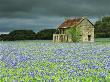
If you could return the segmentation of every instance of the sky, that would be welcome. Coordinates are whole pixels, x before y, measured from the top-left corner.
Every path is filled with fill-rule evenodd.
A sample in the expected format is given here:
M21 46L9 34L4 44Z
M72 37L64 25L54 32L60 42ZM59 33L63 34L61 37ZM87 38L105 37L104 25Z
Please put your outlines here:
M55 29L66 19L64 18L69 18L80 17L85 16L89 18L92 23L93 21L93 23L98 20L102 17L104 16L108 16L110 13L110 0L0 0L0 32L9 32L13 30L26 29L32 30L36 32L37 32L43 29Z

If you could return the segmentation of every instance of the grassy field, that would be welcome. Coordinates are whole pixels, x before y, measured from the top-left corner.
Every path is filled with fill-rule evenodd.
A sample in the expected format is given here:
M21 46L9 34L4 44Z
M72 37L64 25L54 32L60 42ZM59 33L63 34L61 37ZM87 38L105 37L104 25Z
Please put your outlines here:
M11 42L13 41L2 42L1 40L0 45L0 82L110 82L110 38L106 39L100 38L102 39L96 39L96 42L92 43L55 43L55 44L51 41L42 41L38 40L34 41L19 41Z

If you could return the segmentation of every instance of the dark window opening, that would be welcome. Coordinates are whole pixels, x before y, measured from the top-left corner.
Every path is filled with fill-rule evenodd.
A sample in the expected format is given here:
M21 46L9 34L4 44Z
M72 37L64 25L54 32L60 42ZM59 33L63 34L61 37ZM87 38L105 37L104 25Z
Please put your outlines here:
M91 35L88 35L88 41L91 41Z

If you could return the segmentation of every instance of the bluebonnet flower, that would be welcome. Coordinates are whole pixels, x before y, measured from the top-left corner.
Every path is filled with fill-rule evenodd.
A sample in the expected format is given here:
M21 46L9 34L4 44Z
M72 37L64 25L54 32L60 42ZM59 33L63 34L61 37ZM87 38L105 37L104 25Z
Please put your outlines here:
M100 72L99 75L99 77L105 78L107 75L107 73L105 72Z
M97 53L97 49L93 49L92 52L92 54L96 54Z
M18 64L17 63L14 59L12 62L11 60L11 66L14 67Z
M41 76L44 76L44 72L42 70L40 73Z
M110 67L110 62L108 62L107 65L107 67Z
M88 68L91 68L91 64L88 64Z
M13 82L18 82L18 80L13 80Z
M0 60L2 60L3 56L3 55L0 54Z
M92 66L93 69L99 69L99 66Z
M29 73L29 77L30 75L33 79L35 76L34 71L30 71Z
M38 74L38 70L36 70L36 74Z
M44 66L42 66L42 70L45 70Z
M35 41L35 43L23 44L16 44L14 43L13 45L9 44L0 44L0 51L2 54L0 53L0 59L3 63L4 64L0 66L6 66L4 65L8 66L4 68L6 68L10 69L10 66L12 70L13 68L11 67L18 67L24 69L28 69L29 73L28 73L30 77L34 78L36 74L40 75L44 81L45 78L44 75L49 76L51 77L55 75L56 77L59 73L59 70L62 76L59 78L62 82L64 80L64 76L68 78L72 78L74 76L81 77L79 76L90 77L94 75L96 76L98 74L100 77L107 76L104 71L104 75L100 73L99 75L97 72L97 70L93 70L96 72L91 73L93 69L100 69L99 68L103 71L108 70L110 69L110 63L109 58L110 49L109 45L103 47L103 45L96 45L95 43L90 45L89 43L85 44L87 43L76 43L54 44L54 46L52 42L52 44L46 43L47 44L40 42L38 45ZM47 65L47 62L46 63L47 66L45 68L45 64L44 66L40 65L42 61L47 61L49 62ZM22 72L21 75L22 73L21 77L18 75L19 78L25 77L26 72ZM53 69L52 67L51 69L51 64L57 64L55 65L57 66ZM48 80L51 82L52 80L52 78L49 79L45 81L49 81ZM35 71L29 71L31 70L35 69L34 68L37 69ZM43 70L39 71L38 71L39 67L40 68ZM103 69L104 66L107 69ZM16 46L20 45L19 46L19 47ZM85 60L84 61L84 62L81 61ZM85 61L86 59L87 61L87 62ZM27 68L23 68L26 67L28 67ZM13 73L12 76L14 76ZM103 66L102 68L100 67ZM10 76L11 78L11 73ZM1 47L2 45L2 49ZM90 69L91 67L92 69ZM6 70L5 72L7 72ZM1 75L1 71L0 73ZM29 67L29 69L28 68Z
M52 78L51 76L48 82L54 82L54 80Z
M110 56L107 56L107 58L110 58Z

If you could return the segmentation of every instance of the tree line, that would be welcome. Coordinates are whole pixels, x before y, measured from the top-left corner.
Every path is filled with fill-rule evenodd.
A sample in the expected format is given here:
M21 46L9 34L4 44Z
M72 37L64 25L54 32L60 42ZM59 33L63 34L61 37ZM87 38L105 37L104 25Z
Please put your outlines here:
M45 29L43 30L42 30L36 33L34 31L30 30L16 30L12 31L8 34L1 34L0 36L0 40L7 41L23 40L37 40L35 39L40 40L52 40L53 36L53 34L57 32L56 29ZM95 31L95 37L98 38L109 38L110 36L110 17L108 16L106 17L102 17L101 20L96 21L95 25L94 23Z
M3 41L10 41L23 40L37 40L35 39L40 40L52 40L52 37L53 35L56 31L56 29L46 29L42 30L36 33L34 31L30 30L16 30L12 31L8 34L1 34L0 36L0 40Z

